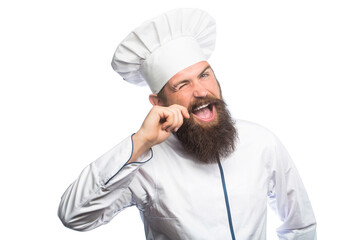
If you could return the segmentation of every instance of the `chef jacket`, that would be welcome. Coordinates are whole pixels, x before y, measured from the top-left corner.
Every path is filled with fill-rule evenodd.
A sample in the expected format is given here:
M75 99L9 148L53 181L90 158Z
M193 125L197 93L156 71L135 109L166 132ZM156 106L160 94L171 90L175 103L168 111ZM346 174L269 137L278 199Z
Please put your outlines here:
M238 120L236 124L238 135L235 151L219 163L205 164L198 161L184 150L177 138L173 135L163 142L153 147L133 162L129 163L132 153L132 137L130 136L85 168L77 179L62 196L58 214L65 226L79 231L90 230L108 222L123 209L135 205L140 212L144 224L146 239L166 240L187 239L215 239L266 240L267 204L281 217L282 225L277 229L278 239L293 239L312 240L316 239L316 223L310 202L298 173L286 150L277 138L270 131L254 123Z

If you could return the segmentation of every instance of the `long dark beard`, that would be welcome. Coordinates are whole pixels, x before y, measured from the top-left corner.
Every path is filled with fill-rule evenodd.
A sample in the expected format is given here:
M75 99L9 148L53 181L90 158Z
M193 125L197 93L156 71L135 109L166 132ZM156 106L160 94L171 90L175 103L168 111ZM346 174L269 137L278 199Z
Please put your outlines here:
M204 163L215 163L219 160L228 156L234 151L237 137L237 133L234 122L231 118L230 114L226 107L226 103L222 100L217 98L207 97L196 102L189 107L189 113L191 113L193 109L204 104L209 103L214 104L217 112L217 121L208 123L200 124L196 123L192 114L191 115L190 119L185 119L183 124L175 134L182 144L184 148L198 160Z

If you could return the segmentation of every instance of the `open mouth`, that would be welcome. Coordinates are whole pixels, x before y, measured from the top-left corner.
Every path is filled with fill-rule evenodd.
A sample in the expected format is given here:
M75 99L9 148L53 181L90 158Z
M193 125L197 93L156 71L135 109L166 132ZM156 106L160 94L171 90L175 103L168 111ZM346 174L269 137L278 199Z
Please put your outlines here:
M206 104L205 104L198 107L193 110L192 113L196 118L204 122L210 122L215 119L215 105L210 103Z

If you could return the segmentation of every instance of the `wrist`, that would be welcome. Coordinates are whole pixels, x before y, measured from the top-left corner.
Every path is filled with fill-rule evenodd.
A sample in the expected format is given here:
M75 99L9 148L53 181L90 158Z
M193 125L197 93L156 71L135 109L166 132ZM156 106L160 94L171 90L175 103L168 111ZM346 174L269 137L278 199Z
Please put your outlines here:
M133 162L134 161L140 156L147 151L150 150L151 146L144 138L141 133L137 132L136 133L132 135L132 137L133 151L132 156L129 162Z
M139 148L144 149L146 150L151 148L153 146L150 142L145 136L140 129L135 134L134 133L132 137L133 139L133 143L138 145Z

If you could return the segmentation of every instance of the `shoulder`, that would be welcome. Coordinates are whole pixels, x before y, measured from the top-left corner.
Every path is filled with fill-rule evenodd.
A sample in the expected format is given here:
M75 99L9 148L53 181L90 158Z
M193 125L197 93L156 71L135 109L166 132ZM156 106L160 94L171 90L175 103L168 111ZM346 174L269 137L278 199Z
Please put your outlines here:
M275 137L274 133L267 128L259 124L249 121L237 119L234 120L234 121L239 134L242 135L248 135L259 136L267 138L273 138Z
M235 123L238 133L240 144L253 144L267 146L273 146L277 142L277 138L274 133L267 128L259 124L252 122L244 120L234 119Z

